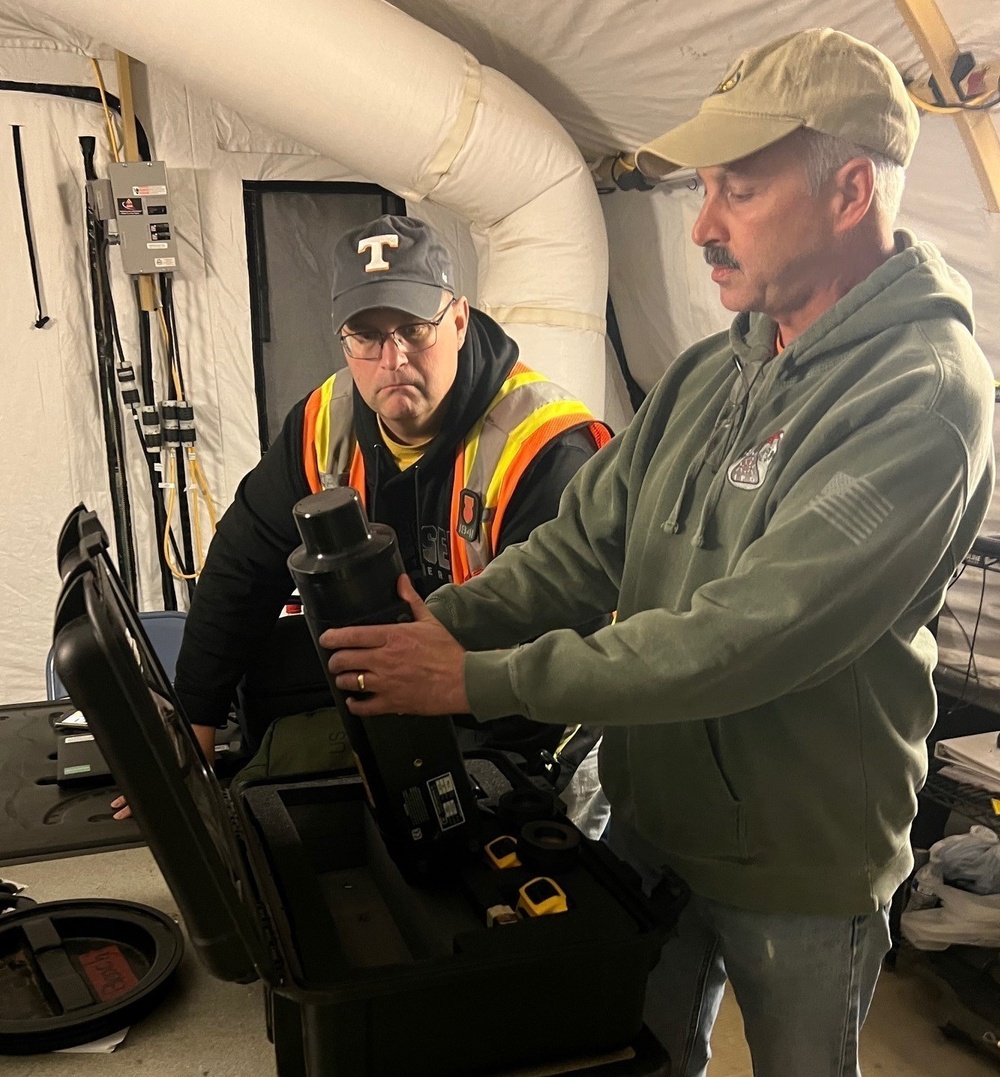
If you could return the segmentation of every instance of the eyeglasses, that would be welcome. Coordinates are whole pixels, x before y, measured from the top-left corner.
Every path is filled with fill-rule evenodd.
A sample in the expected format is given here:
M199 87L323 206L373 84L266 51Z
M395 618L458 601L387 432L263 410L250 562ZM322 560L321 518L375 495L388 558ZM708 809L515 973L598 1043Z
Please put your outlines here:
M458 299L453 297L443 310L431 320L416 322L399 326L387 333L374 329L369 329L341 335L341 340L345 353L351 358L370 361L379 359L386 340L391 336L398 350L407 356L430 349L437 341L438 329L445 316Z

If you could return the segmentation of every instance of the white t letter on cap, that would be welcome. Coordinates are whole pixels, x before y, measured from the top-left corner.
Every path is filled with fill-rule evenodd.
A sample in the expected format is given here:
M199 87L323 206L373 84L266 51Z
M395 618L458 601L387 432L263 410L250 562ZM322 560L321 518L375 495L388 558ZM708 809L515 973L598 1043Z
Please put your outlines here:
M399 244L399 236L395 234L385 234L366 238L359 242L358 253L362 254L368 249L371 253L370 261L365 267L365 272L370 273L390 270L390 266L383 256L383 247L398 248Z

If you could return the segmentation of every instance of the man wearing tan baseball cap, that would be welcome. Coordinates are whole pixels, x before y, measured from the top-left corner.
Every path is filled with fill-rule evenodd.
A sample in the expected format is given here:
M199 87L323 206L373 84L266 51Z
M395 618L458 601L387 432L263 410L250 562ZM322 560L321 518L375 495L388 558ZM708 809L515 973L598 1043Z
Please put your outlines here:
M627 430L581 468L553 519L462 587L443 587L403 626L328 632L332 671L345 691L362 667L371 695L350 705L357 714L470 712L480 721L513 712L558 725L573 720L604 726L599 773L612 808L609 845L635 866L650 890L669 867L686 881L693 895L648 982L645 1020L668 1048L676 1077L704 1077L712 1028L728 977L741 1008L756 1077L858 1077L858 1039L888 942L887 904L913 868L908 834L927 766L926 737L935 719L935 642L927 628L983 521L993 490L992 373L974 340L970 290L932 245L893 228L918 122L898 72L876 49L835 30L798 32L740 56L693 119L638 150L638 167L654 178L681 166L695 167L705 195L693 231L734 323L678 355ZM599 608L616 608L616 622L585 639L560 630Z
M704 249L724 306L731 310L764 312L778 324L777 342L787 344L895 252L894 226L905 176L919 130L917 112L894 65L875 48L837 30L813 28L741 54L692 119L644 145L636 153L637 166L650 178L661 179L681 166L697 168L706 198L692 237Z
M868 44L832 29L815 29L791 34L765 46L748 50L739 57L693 119L642 146L636 153L636 164L647 177L660 179L681 166L697 168L727 163L748 156L803 127L846 140L883 155L903 167L908 166L919 130L917 110L909 98L903 80L888 58Z

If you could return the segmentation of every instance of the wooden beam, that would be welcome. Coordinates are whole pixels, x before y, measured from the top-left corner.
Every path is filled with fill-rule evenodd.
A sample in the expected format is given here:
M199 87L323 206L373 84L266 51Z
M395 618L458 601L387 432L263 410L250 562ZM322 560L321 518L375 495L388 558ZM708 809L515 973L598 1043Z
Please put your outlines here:
M115 53L124 142L125 162L136 162L140 160L139 156L132 89L131 57L117 49Z
M951 81L951 73L960 50L935 0L895 0L896 5L915 39L937 83L940 93L948 104L957 104L961 100ZM1000 137L994 124L991 111L966 111L953 114L980 182L989 212L1000 213Z
M117 49L115 53L124 144L125 162L138 162L140 158L138 147L137 134L132 87L132 58ZM142 309L148 312L155 312L160 305L153 277L147 273L138 276L139 303Z

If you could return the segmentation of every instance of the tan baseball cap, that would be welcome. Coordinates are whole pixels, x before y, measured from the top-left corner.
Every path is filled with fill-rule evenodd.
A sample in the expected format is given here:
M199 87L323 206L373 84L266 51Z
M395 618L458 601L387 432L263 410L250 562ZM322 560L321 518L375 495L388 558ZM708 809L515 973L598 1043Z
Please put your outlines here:
M846 139L907 166L919 131L918 112L907 93L903 80L889 59L872 46L839 31L824 28L799 31L761 47L747 50L739 57L693 119L643 145L636 153L636 164L644 175L660 180L679 167L705 167L729 163L756 152L803 127Z

